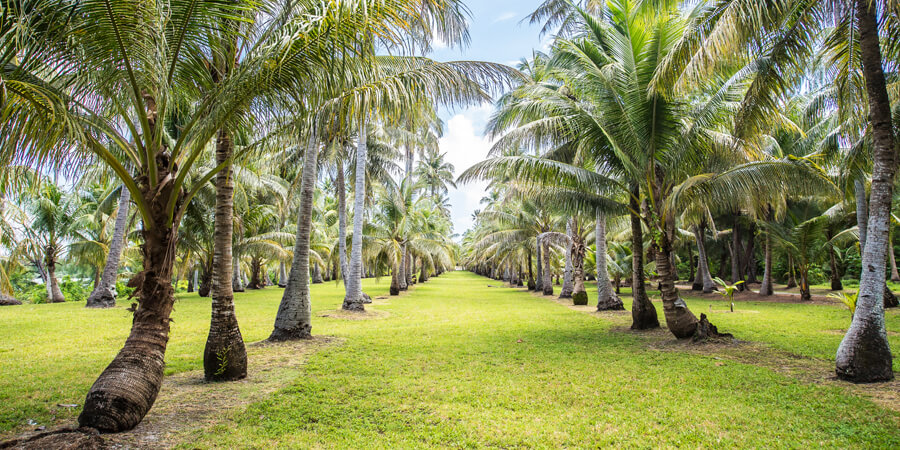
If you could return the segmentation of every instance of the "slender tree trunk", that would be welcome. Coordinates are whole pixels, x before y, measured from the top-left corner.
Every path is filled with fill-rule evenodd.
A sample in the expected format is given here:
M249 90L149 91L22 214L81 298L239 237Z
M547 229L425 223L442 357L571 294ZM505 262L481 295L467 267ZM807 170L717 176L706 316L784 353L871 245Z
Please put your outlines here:
M530 292L536 290L536 284L534 276L533 268L532 253L530 249L526 250L527 256L528 276L527 287Z
M631 211L630 213L632 233L632 289L633 295L632 314L633 322L630 329L641 330L659 328L659 323L656 309L647 295L644 276L643 243L643 232L640 218L635 212L640 210L640 206L636 197L638 193L637 187L633 187L630 202Z
M580 236L573 234L574 240L572 246L572 267L573 289L572 297L574 305L588 305L588 297L585 288L584 263L584 259L586 251L585 245Z
M786 286L787 289L791 289L798 286L797 285L795 274L795 268L792 255L788 255L789 277Z
M338 238L339 260L341 273L340 277L344 279L345 293L346 298L347 290L346 278L349 271L346 246L346 193L344 168L342 159L338 157L336 162L337 166L337 171L335 183L337 192L338 202Z
M757 281L756 275L757 275L756 269L755 250L755 231L756 227L754 223L751 224L747 234L747 244L746 246L743 260L745 268L745 278L747 284L756 283Z
M361 281L363 270L362 251L363 223L365 215L365 175L367 160L367 138L366 119L361 119L360 124L357 152L354 196L353 228L351 252L349 264L349 277L345 277L346 293L342 309L350 311L363 311L364 307Z
M201 278L198 290L198 296L205 298L210 296L212 285L212 270L211 266L207 265L203 270L201 274Z
M314 264L313 266L312 283L315 284L319 284L323 283L323 279L320 266L318 264Z
M731 254L731 283L735 284L743 279L742 272L741 256L742 252L741 237L741 232L739 220L739 213L735 213L733 219ZM739 291L744 291L744 283L738 286Z
M696 242L698 250L698 268L694 284L695 287L700 287L695 290L702 290L703 293L710 293L717 289L713 281L709 269L704 237L705 233L705 223L701 223L701 225L693 227Z
M598 209L596 213L595 232L596 250L595 254L598 294L597 311L614 310L624 310L624 306L622 301L614 291L610 281L607 266L607 255L608 253L606 239L606 220L603 214Z
M808 271L809 271L808 267L802 267L799 271L800 275L800 279L799 288L801 296L801 301L811 301L811 293L810 289Z
M658 239L656 256L657 270L660 277L660 288L665 316L668 329L679 339L691 338L696 334L699 321L689 309L675 287L674 279L670 264L669 254L671 250L671 245L664 231Z
M536 291L540 291L543 292L544 279L542 265L543 265L542 252L542 246L540 236L536 237L536 263Z
M428 275L427 271L426 266L423 261L420 265L419 283L420 282L424 282L428 280L427 275Z
M188 287L188 293L193 293L197 289L199 277L197 268L192 271L192 275Z
M245 284L243 280L243 275L241 270L240 259L235 255L233 259L232 286L233 292L245 292ZM213 279L215 284L215 262L213 268L214 277Z
M56 265L55 246L50 246L47 250L46 260L47 276L48 282L46 286L48 293L48 301L51 303L60 303L65 302L65 298L59 286L58 280L56 276Z
M572 259L573 245L573 224L574 218L572 218L566 222L566 234L569 240L566 245L565 258L565 266L563 276L563 281L560 293L559 298L571 298L573 294L573 263Z
M404 242L402 246L401 259L400 258L398 277L399 287L401 291L408 289L408 280L406 271L407 267L407 244Z
M315 136L316 132L314 128L310 134L304 157L297 224L297 234L289 279L282 298L276 318L273 331L269 338L270 341L281 341L311 338L311 301L309 287L310 276L309 261L313 197L318 171L318 145Z
M764 265L765 265L762 283L759 290L759 294L763 296L769 296L773 295L773 269L771 241L771 237L767 231L765 234Z
M389 292L391 296L395 296L399 295L400 291L400 286L399 282L400 278L399 273L401 264L395 260L392 265L391 276L391 282Z
M865 0L856 0L859 34L859 44L869 103L869 116L873 145L873 165L871 194L869 208L868 234L862 258L862 271L856 309L851 325L840 345L836 355L836 374L841 379L857 382L885 381L893 379L892 356L887 337L884 314L885 264L894 179L897 164L890 104L883 70L876 16L876 3Z
M858 179L854 183L854 193L856 198L857 208L856 212L859 237L860 251L860 255L864 255L868 233L869 209L865 186L862 180ZM900 304L897 298L885 284L883 291L883 302L884 308L896 307Z
M830 269L831 273L830 279L832 291L839 291L843 290L843 287L841 279L841 275L839 272L839 267L836 258L835 251L830 245L828 248Z
M234 258L232 251L233 229L233 193L234 189L232 170L230 164L216 175L216 205L214 221L214 241L211 322L203 357L205 378L210 381L231 381L245 378L247 374L247 354L234 309L232 280L234 275L232 265ZM216 160L219 165L227 161L233 156L233 143L230 133L222 129L217 135Z
M900 273L898 270L893 246L892 237L892 233L889 233L889 238L887 251L889 258L891 274L891 282L900 282Z
M130 200L130 192L123 184L121 188L113 235L110 244L106 262L100 282L94 289L87 300L86 307L115 307L117 294L116 289L116 283L120 260L125 242L125 235L127 231Z
M692 282L696 279L695 276L695 266L696 262L693 253L693 249L688 244L687 249L688 249L689 263L689 278ZM691 290L699 290L697 289L693 289L693 286Z
M554 290L551 278L550 261L550 253L549 243L545 237L542 241L542 247L543 264L545 269L543 273L543 295L553 295L553 290Z
M284 288L287 286L287 281L286 266L283 260L279 264L279 268L278 283L279 287Z

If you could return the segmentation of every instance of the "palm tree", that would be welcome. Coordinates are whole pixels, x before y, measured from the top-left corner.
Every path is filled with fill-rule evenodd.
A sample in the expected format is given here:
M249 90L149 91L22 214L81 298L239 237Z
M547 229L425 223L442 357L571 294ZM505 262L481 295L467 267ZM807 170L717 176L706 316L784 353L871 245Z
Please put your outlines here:
M128 220L130 208L130 191L122 185L119 189L118 205L115 211L115 218L113 234L110 240L108 249L106 253L105 264L98 282L89 296L86 303L86 307L101 308L115 307L117 297L116 284L121 256L126 244L126 235L128 228Z
M448 194L448 186L456 188L454 181L454 173L455 169L453 165L445 161L446 153L441 153L433 149L426 152L423 158L419 163L415 172L415 176L417 180L418 186L428 191L429 195L435 203L439 203L442 196Z
M24 228L25 239L28 245L32 248L33 260L43 278L47 291L48 300L52 303L64 302L65 298L60 288L56 273L57 268L66 248L65 241L72 237L78 224L76 220L80 206L77 199L62 190L55 184L47 180L42 182L34 189L33 196L25 200L25 209L28 213L31 221L30 226Z

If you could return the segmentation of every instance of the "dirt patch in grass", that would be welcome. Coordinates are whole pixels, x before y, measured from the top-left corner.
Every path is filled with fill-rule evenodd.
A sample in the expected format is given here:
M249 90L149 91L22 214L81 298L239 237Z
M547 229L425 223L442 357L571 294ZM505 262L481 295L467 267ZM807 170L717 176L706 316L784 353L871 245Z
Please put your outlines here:
M359 312L353 311L347 311L339 309L326 311L320 314L320 317L347 320L362 320L383 319L389 317L390 313L385 311L375 310L371 308L368 308L364 311Z
M580 312L612 322L611 333L626 333L640 337L651 350L670 352L685 352L714 359L717 367L732 363L739 363L763 367L810 384L836 386L861 397L867 398L883 407L900 412L900 377L891 382L868 384L853 384L838 380L834 373L834 361L808 357L777 349L764 343L727 339L711 341L698 344L688 340L676 340L665 326L664 317L660 314L661 328L635 331L631 329L631 311L606 311L598 312L594 306L573 306L570 299L559 299L555 296L546 296L533 292L534 296L546 299ZM822 330L827 333L844 334L846 330ZM738 310L734 313L759 313L751 310L742 311ZM757 294L745 293L761 298ZM708 294L721 298L718 294ZM895 336L897 332L888 332Z
M799 293L781 292L776 291L772 296L760 296L756 290L749 290L741 292L735 292L734 297L736 305L740 302L746 301L761 302L786 303L811 304L818 304L841 305L840 300L823 295L819 295L815 294L811 295L811 300L807 301L802 301ZM696 299L702 299L723 300L723 296L717 292L705 294L699 291L692 291L690 286L678 285L678 289L684 297ZM758 287L751 287L751 289L758 289Z
M202 371L186 372L166 377L159 396L150 412L133 431L102 436L110 448L129 448L148 449L169 448L181 441L180 437L191 430L208 427L226 420L228 414L250 404L261 400L268 395L286 386L297 377L310 355L325 348L342 344L342 339L331 337L316 337L310 340L279 343L260 342L248 345L248 377L241 381L225 383L208 383L204 381Z

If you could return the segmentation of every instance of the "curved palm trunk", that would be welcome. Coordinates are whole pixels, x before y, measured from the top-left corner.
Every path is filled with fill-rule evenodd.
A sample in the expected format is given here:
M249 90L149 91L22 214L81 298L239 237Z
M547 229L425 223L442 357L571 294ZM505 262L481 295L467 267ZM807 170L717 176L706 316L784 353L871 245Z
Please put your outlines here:
M297 233L292 264L288 282L283 295L269 341L281 341L311 338L311 303L309 287L310 276L309 261L312 209L313 197L318 170L318 147L315 136L315 130L311 130L309 140L305 151L298 211Z
M858 382L884 381L893 379L892 356L887 337L884 315L885 263L894 180L897 163L891 113L891 107L883 71L876 15L876 3L863 0L856 0L861 58L869 102L869 113L873 144L873 162L872 185L869 209L868 234L862 258L862 272L856 310L850 327L843 339L836 354L836 374L841 379Z
M346 245L346 193L344 169L342 159L338 156L337 161L335 184L338 200L338 240L340 271L340 277L345 280L345 297L347 292L346 278L349 270L348 265Z
M646 329L659 328L660 325L655 307L649 299L646 293L644 273L643 248L643 235L640 217L634 212L640 209L636 196L636 188L631 196L630 203L631 210L630 214L632 233L632 287L633 297L632 312L633 322L630 329L642 330Z
M123 185L121 189L112 239L110 244L106 262L99 282L87 299L86 307L106 308L115 306L117 294L116 289L116 282L120 259L124 247L130 201L130 191Z
M129 286L135 287L138 305L135 311L130 334L121 350L94 383L87 395L78 421L80 426L93 428L105 432L117 432L131 429L141 421L154 403L163 379L164 359L170 324L170 316L174 303L174 291L172 280L177 234L177 226L170 225L166 211L167 204L172 195L181 196L181 192L173 192L170 184L159 184L176 174L168 171L168 157L164 152L157 155L158 177L153 186L148 186L144 177L140 185L141 194L151 214L150 221L144 222L142 251L143 257L143 270L129 282ZM176 208L181 207L178 199Z
M542 248L543 264L545 269L543 272L543 295L553 295L553 286L551 278L550 261L550 253L549 244L546 239L541 239L544 241L542 242L543 250Z
M45 260L47 275L46 286L48 297L48 301L51 303L61 303L66 301L64 295L61 291L58 280L56 276L56 251L55 246L52 245L47 247Z
M346 293L342 309L352 311L363 311L364 309L361 281L363 270L362 252L363 222L365 214L365 174L367 158L366 125L366 120L362 119L360 124L356 161L353 233L349 269L349 277L345 278Z
M616 295L610 282L607 266L607 260L606 225L605 218L599 210L596 213L595 233L596 247L595 253L598 293L597 311L612 310L624 310L624 306L620 298Z
M542 253L542 246L540 236L536 237L536 259L535 263L536 267L536 283L535 290L543 292L543 284L544 282L542 264L543 266Z
M695 290L702 290L703 293L710 293L717 289L711 277L705 245L704 237L705 231L705 227L702 223L700 226L694 226L693 229L698 251L698 266L695 279L692 288Z
M894 252L893 244L892 239L892 233L889 233L889 238L887 251L889 258L891 274L891 282L900 282L900 273L898 270Z
M231 381L245 378L247 374L247 356L245 346L235 313L232 284L234 256L232 252L233 228L233 172L230 164L216 175L216 205L214 219L214 247L212 273L212 299L210 328L203 355L205 379L211 381ZM230 159L233 153L233 143L230 133L221 129L217 136L216 160L219 165Z
M672 250L667 233L662 233L656 244L657 248L656 256L657 268L660 278L660 288L665 316L668 329L679 339L706 337L718 334L716 329L705 321L705 314L701 318L708 329L703 331L704 336L697 336L701 331L699 326L701 321L691 312L684 301L680 296L675 285L674 275L671 269L670 255Z

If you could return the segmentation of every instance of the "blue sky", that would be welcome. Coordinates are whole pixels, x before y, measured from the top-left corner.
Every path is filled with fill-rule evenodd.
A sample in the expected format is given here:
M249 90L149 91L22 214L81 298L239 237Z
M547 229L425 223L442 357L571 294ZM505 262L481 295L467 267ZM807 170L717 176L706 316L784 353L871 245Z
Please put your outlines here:
M514 65L523 58L530 57L534 50L544 48L550 38L540 36L540 26L531 26L524 20L543 0L472 0L467 3L472 13L470 25L471 44L463 49L437 48L430 56L439 61L464 60L479 60ZM483 137L484 127L493 109L491 105L487 104L478 107L442 111L441 116L445 123L444 136L441 140L441 151L447 153L447 160L455 166L457 175L475 163L485 159L491 143ZM479 200L485 195L486 187L484 183L470 183L450 192L454 231L462 235L472 224L471 215L479 206Z

